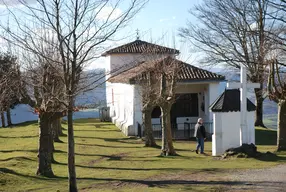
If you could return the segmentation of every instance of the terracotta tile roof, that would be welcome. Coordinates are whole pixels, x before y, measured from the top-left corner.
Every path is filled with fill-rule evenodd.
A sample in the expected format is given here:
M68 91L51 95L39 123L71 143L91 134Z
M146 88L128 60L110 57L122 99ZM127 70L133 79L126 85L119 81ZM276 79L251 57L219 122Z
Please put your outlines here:
M238 89L232 89L228 90L225 90L225 92L221 94L217 100L210 106L211 111L214 112L236 112L240 111L240 90ZM247 100L247 110L250 111L254 111L256 110L256 106L248 99Z
M150 70L155 69L155 66L161 63L165 64L178 65L178 70L179 68L177 75L178 81L182 82L203 81L221 81L225 80L225 77L208 71L191 65L178 60L171 57L166 57L162 59L145 62L142 63L134 67L120 71L120 73L115 74L108 80L111 82L125 83L129 83L136 78L140 76L140 78L145 77L141 75L146 71L152 69Z
M102 54L102 56L106 56L111 54L126 53L146 53L165 54L178 54L180 53L179 50L174 49L158 45L144 41L140 40L135 40L135 41L112 49Z

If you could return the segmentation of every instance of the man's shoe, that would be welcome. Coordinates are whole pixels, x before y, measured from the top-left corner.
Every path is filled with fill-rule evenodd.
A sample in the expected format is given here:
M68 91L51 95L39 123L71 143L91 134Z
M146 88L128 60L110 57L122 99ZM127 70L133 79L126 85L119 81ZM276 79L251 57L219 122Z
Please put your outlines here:
M196 154L198 154L198 150L196 150Z

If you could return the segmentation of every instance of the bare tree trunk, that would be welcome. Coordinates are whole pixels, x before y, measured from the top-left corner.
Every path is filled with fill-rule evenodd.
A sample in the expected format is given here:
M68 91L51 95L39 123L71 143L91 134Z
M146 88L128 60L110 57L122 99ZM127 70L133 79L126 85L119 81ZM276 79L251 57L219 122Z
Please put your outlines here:
M52 144L53 140L51 130L50 117L48 113L42 112L39 116L39 121L40 119L39 126L39 140L38 159L38 166L37 175L40 175L48 177L53 177L54 175L53 173L51 163L52 165L52 152L53 154Z
M72 192L77 192L76 176L75 163L75 155L74 144L74 140L73 121L73 105L71 99L70 97L70 102L67 116L68 122L68 161L69 179L69 191Z
M177 155L173 146L173 143L171 130L171 126L170 111L171 107L168 105L170 105L168 102L168 104L161 106L162 114L162 151L161 155L170 156Z
M256 115L255 126L266 127L263 122L263 102L264 100L262 96L262 92L263 90L259 88L260 89L255 89L256 103Z
M2 128L6 127L5 118L4 113L5 112L1 111L1 116Z
M280 100L278 104L278 111L277 134L277 150L280 151L286 151L286 100Z
M8 127L12 126L11 113L10 108L7 108L6 112L7 120Z
M62 118L59 118L58 123L59 124L58 127L58 132L59 136L65 136L67 135L63 133L63 129L61 125Z
M53 118L51 126L52 126L53 136L54 142L58 142L62 143L62 142L59 137L59 132L60 132L59 130L61 129L60 118Z
M143 122L145 134L145 147L153 147L157 146L157 145L154 138L153 134L152 123L151 119L152 109L148 108L149 109L146 109L142 111L143 113Z

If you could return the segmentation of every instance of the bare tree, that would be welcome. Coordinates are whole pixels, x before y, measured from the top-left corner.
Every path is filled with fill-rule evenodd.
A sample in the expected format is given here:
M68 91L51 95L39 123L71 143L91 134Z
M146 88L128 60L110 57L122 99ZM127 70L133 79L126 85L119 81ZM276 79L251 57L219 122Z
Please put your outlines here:
M147 75L147 77L145 81L138 81L138 82L141 88L142 106L142 118L143 126L145 134L145 146L148 147L153 147L157 146L157 145L154 138L152 124L152 112L156 104L155 100L156 98L154 94L155 93L153 89L152 84L153 83L151 77L152 76L150 71L148 71L146 75Z
M119 76L115 76L111 81L118 82L124 82L136 84L141 87L141 94L143 102L143 118L144 130L149 135L144 135L147 136L145 145L150 144L154 144L152 133L153 131L151 121L151 114L154 107L159 106L161 110L162 128L162 151L161 155L164 156L173 155L177 155L173 146L171 126L171 120L170 113L172 104L175 102L175 91L177 80L177 75L180 70L181 62L171 57L163 57L163 58L151 60L141 63L137 66L133 67L125 72L121 72Z
M20 79L20 75L19 66L16 61L17 60L15 56L8 52L9 53L1 53L0 60L0 87L1 91L0 98L1 118L2 122L2 127L5 127L6 121L5 123L5 118L4 113L6 110L7 120L7 125L11 127L12 123L10 112L10 108L19 103L20 99L19 92L21 88L19 85Z
M277 135L277 151L286 151L286 83L285 85L286 79L286 67L285 60L286 62L285 53L286 49L285 48L286 40L285 35L286 13L286 1L282 0L283 1L272 1L271 4L276 10L275 14L271 14L270 17L279 21L281 26L283 26L281 30L284 33L279 34L275 34L273 39L276 44L276 48L269 57L268 64L268 71L269 69L268 77L268 81L267 88L269 95L269 99L272 100L278 104Z
M255 125L265 127L263 123L263 102L266 96L264 89L265 78L267 63L266 64L267 56L273 49L273 37L282 32L276 18L275 20L268 15L276 13L270 5L271 0L236 0L232 1L222 0L204 0L202 5L197 6L189 12L200 22L196 25L189 22L186 28L180 28L180 36L189 40L198 50L202 51L205 55L203 62L214 65L221 63L232 68L240 68L241 63L248 69L248 79L252 82L260 83L260 88L255 89L256 103L256 118Z
M179 70L180 72L180 62L170 57L168 57L158 64L160 65L156 67L159 71L160 83L160 91L157 99L158 103L161 108L162 116L162 155L166 156L171 155L176 155L172 140L171 123L171 114L170 116L172 106L175 102L176 101L175 92L176 85L178 76L177 77Z
M21 17L26 19L23 22L10 8L10 12L13 16L14 21L17 25L15 30L11 29L7 30L13 43L31 52L46 60L52 60L48 58L42 52L37 43L39 41L43 41L43 33L48 31L56 37L57 41L51 45L59 54L60 52L60 61L55 61L62 69L62 74L61 78L64 83L65 91L67 102L62 102L67 109L68 129L68 153L69 191L77 191L74 151L74 143L73 120L72 120L74 104L76 95L85 90L92 89L93 82L87 85L83 83L90 77L82 75L85 67L97 58L103 50L107 42L118 30L126 25L142 7L148 1L144 0L129 0L125 9L121 6L123 2L120 0L113 1L105 0L96 1L88 0L77 0L73 1L61 0L36 0L37 4L30 5L23 2L25 9L20 10L22 13ZM35 30L35 25L41 28ZM31 23L26 21L32 21Z
M286 149L286 83L285 85L286 79L286 74L285 76L286 69L286 65L283 65L285 66L279 64L277 58L276 58L271 61L270 62L269 71L268 84L269 98L274 101L278 104L278 109L277 130L277 150L280 151L285 151Z
M49 177L54 176L52 169L51 164L55 161L53 156L54 146L55 127L53 127L54 123L57 119L61 117L62 113L65 109L63 104L64 100L65 93L62 88L63 83L57 80L61 72L55 63L48 62L40 57L27 56L26 58L29 64L28 63L29 68L28 68L26 76L26 82L29 87L33 88L33 96L35 99L35 105L32 107L35 107L39 115L39 139L38 162L38 167L37 174ZM62 98L61 102L57 101ZM52 55L49 56L52 58Z

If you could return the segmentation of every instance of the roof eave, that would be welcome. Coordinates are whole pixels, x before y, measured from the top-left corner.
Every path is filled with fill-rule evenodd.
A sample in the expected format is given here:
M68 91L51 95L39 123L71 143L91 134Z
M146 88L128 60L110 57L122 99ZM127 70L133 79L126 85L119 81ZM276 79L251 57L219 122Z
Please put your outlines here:
M200 82L221 82L228 81L223 78L218 78L216 79L189 79L179 80L177 81L181 83L185 83Z
M142 54L145 52L116 52L112 53L114 52L108 53L110 52L103 52L105 53L101 54L101 56L105 57L109 55L116 54ZM154 54L173 54L177 56L180 54L180 51L176 50L174 53L170 52L160 52L162 53L158 52L156 53L155 51Z
M214 113L218 112L223 113L236 112L240 112L240 110L229 110L217 109L213 109L215 110L211 110L211 112L216 112ZM256 110L250 109L252 110L247 110L247 112L253 112Z

